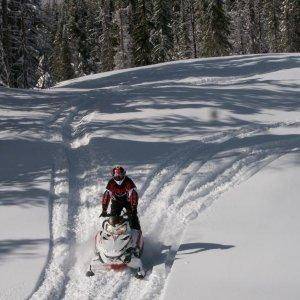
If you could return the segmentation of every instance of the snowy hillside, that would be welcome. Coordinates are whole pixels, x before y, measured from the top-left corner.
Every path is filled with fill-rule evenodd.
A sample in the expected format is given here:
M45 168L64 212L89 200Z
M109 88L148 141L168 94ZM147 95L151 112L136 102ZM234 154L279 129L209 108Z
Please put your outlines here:
M62 83L53 89L42 91L13 90L0 87L0 162L1 166L0 181L0 299L133 299L181 299L185 296L199 300L201 293L207 299L264 299L297 299L300 294L299 264L297 257L300 245L300 221L296 216L300 208L297 202L300 188L296 183L299 177L300 147L300 55L243 56L183 61L93 75ZM144 262L148 270L146 278L141 281L134 278L129 270L118 272L103 272L102 276L86 278L85 273L92 251L92 238L99 225L100 199L111 169L114 164L122 164L137 184L140 196L138 210L145 239Z

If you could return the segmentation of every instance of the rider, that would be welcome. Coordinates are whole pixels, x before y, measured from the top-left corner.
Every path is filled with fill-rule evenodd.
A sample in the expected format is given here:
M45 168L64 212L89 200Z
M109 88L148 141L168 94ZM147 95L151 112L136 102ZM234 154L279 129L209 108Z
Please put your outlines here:
M120 166L115 166L112 171L112 177L109 181L106 187L106 190L103 195L102 200L102 211L101 216L107 216L107 210L110 202L111 204L111 215L119 216L121 213L123 208L126 208L126 211L130 218L131 222L131 227L136 230L141 231L139 220L137 215L138 195L134 182L127 176L124 168Z

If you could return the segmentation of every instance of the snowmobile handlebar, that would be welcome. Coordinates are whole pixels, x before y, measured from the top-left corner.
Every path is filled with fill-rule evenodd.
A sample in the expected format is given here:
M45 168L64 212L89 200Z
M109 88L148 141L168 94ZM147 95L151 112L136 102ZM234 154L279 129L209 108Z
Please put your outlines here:
M123 214L119 215L125 219L123 220L130 220L132 218L131 214L127 212L123 212ZM99 218L101 217L105 218L114 217L117 215L111 214L105 213L107 214L103 215L101 214L103 214L102 212L99 216Z

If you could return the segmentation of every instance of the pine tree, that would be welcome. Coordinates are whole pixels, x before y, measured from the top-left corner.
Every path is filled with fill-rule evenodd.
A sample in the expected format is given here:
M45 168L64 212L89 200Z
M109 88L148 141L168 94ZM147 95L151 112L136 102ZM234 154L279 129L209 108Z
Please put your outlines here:
M9 15L9 27L10 51L10 63L9 61L10 75L9 86L13 87L26 88L35 86L36 80L36 71L38 67L38 60L39 56L38 41L37 42L38 35L39 17L40 9L37 2L36 4L33 0L20 1L22 0L8 1Z
M118 37L118 41L115 55L114 60L116 69L121 69L131 67L133 66L133 45L132 34L130 28L130 24L132 21L132 7L130 3L123 0L119 0L116 4L114 16L114 24L115 22Z
M178 0L173 2L172 17L172 25L174 41L174 59L184 59L188 58L195 57L197 52L196 48L195 37L194 6L194 0Z
M8 9L7 2L6 0L2 0L2 2L0 6L0 81L9 86L10 86L10 60L11 62L10 55L10 42L9 35L10 37L10 32L8 24Z
M86 23L87 43L90 50L90 57L89 62L90 68L92 73L101 72L101 50L102 46L101 42L102 28L101 18L102 14L101 0L89 0L87 8L87 19Z
M69 44L69 35L67 30L66 21L66 15L65 10L63 6L61 6L59 21L54 41L54 45L53 49L54 49L52 61L52 69L54 81L57 82L74 78L75 75L72 64L72 59L71 50Z
M233 53L238 54L244 54L248 53L248 48L247 23L248 13L246 7L246 0L240 0L238 1L233 1L227 5L231 21L230 39L233 51Z
M88 40L86 31L87 27L87 6L85 0L65 0L65 5L67 21L67 30L70 37L69 46L71 50L72 56L72 60L76 77L82 76L90 73L91 69L89 64L90 56L91 49L89 49L89 45L87 41Z
M58 6L55 1L49 1L44 4L42 11L42 20L41 24L39 28L39 34L38 41L40 50L40 54L38 67L37 74L38 81L37 82L37 87L42 88L48 88L53 85L52 70L52 59L55 55L53 47L58 22L59 12Z
M248 18L247 22L248 28L247 28L249 40L249 52L252 53L260 53L268 51L266 50L264 38L265 36L263 24L263 16L262 11L263 5L262 0L247 0L246 3Z
M40 8L36 2L32 0L23 1L19 0L12 1L3 0L1 4L1 22L2 24L0 32L0 61L1 67L0 74L1 78L6 85L10 87L17 87L24 88L33 87L36 82L36 72L38 65L39 50L37 41L38 37L38 32Z
M282 20L280 25L280 29L282 34L281 44L284 52L296 52L300 51L300 25L299 27L300 21L300 2L296 0L283 0L282 7Z
M266 23L267 29L266 28L267 34L268 50L272 52L280 52L280 43L281 39L280 34L280 28L281 6L281 2L283 1L277 0L264 0L264 7L263 7L266 17L267 25Z
M172 59L173 41L172 31L171 24L171 12L170 5L168 0L154 0L154 9L153 20L154 28L151 33L150 40L153 45L152 57L152 61L155 63L164 62Z
M134 18L133 35L134 53L133 51L135 65L138 66L149 65L151 62L151 52L152 50L150 42L150 31L151 27L150 16L150 9L148 4L146 0L138 0L136 9L134 13Z
M113 26L112 18L113 10L113 4L111 0L101 0L101 17L100 15L101 21L102 33L100 38L101 48L100 59L101 67L100 65L101 71L109 71L114 69L114 61L115 49L114 51L115 46Z
M203 31L202 44L202 55L207 57L214 56L219 56L228 55L230 52L231 46L229 42L230 26L230 21L229 17L225 11L223 1L219 0L210 0L208 1L202 1L202 7L203 11L202 20Z

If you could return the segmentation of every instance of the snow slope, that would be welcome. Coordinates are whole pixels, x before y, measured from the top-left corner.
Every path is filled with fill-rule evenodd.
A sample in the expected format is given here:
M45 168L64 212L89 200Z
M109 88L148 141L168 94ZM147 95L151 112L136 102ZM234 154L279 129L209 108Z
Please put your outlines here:
M165 293L164 299L201 299L298 299L300 294L300 264L299 260L300 246L299 193L300 156L299 152L285 155L271 163L238 187L229 191L220 197L218 201L205 215L190 223L176 255Z
M15 218L17 210L22 206L22 201L12 201L16 194L9 198L9 190L21 187L18 197L22 198L27 194L32 201L25 201L30 215L35 216L34 210L38 207L45 212L49 211L49 237L43 232L43 243L49 238L49 253L40 254L35 246L35 253L45 264L45 268L33 267L30 273L37 281L25 284L26 288L9 295L22 298L27 296L33 299L155 299L161 296L169 274L176 276L176 263L172 266L188 224L206 214L224 192L236 186L282 155L293 152L298 153L300 145L299 54L286 55L246 56L183 61L93 75L63 83L48 91L17 91L0 88L1 136L1 160L10 162L14 160L13 155L2 158L3 149L11 142L15 143L14 151L19 157L21 166L27 164L33 167L25 170L13 167L11 177L6 177L6 171L1 171L1 189L4 199L1 209L10 219ZM99 198L104 189L111 165L124 164L130 176L136 181L140 195L139 213L146 241L144 262L149 270L146 279L138 282L128 270L123 272L103 272L103 277L85 278L84 273L92 252L91 240L98 226ZM17 223L32 232L32 238L42 231L37 224L47 225L47 219L25 222L20 219ZM0 259L16 260L19 237L15 237L17 243L12 243L9 258L6 251L0 250ZM1 243L12 238L3 236L4 228L10 226L7 219L1 227ZM43 182L43 198L34 192L37 185ZM0 265L1 279L10 267ZM23 271L19 276L20 281L29 276ZM38 155L32 150L35 146L39 148Z

